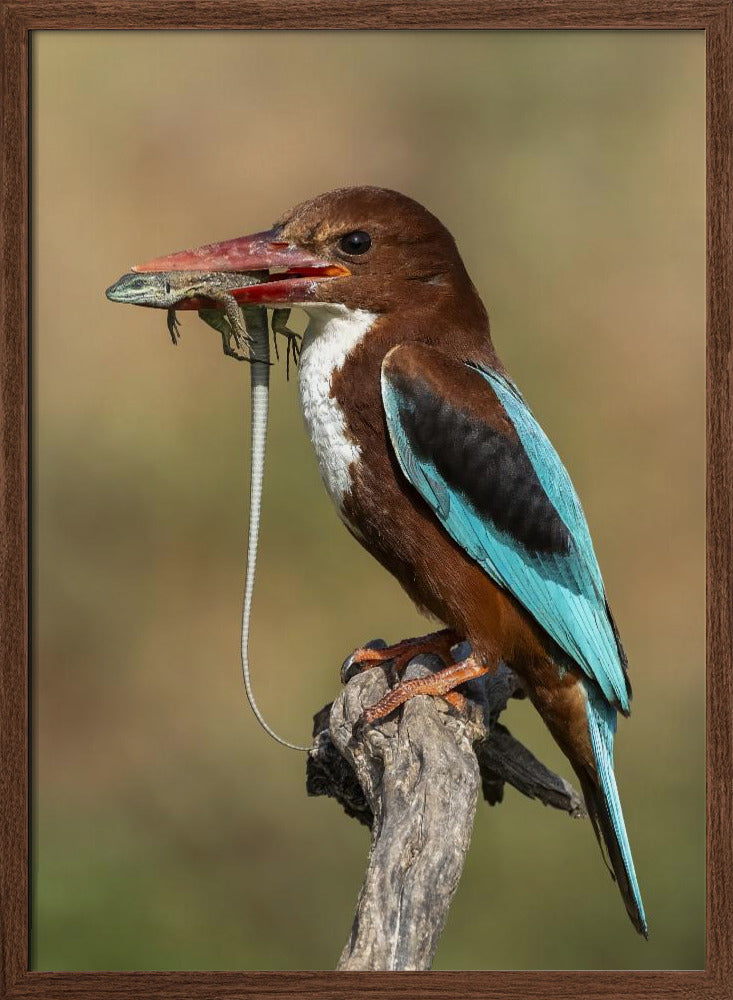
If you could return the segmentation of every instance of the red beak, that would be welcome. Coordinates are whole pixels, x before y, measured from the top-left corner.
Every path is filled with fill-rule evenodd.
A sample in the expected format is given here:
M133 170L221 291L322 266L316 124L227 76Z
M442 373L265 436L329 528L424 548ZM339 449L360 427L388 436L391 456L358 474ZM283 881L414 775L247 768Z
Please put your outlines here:
M347 267L329 262L299 247L278 239L279 233L276 229L175 253L132 267L134 272L154 272L187 271L214 273L229 272L259 272L265 279L262 284L232 289L231 293L239 303L254 303L267 305L307 303L315 298L315 290L321 280L351 274Z

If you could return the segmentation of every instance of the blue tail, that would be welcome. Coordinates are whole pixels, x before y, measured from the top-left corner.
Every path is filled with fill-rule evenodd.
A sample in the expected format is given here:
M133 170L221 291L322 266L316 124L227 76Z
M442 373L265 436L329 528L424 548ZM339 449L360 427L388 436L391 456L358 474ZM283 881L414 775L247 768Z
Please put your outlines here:
M611 867L620 889L628 914L637 931L647 938L648 928L633 862L614 773L613 758L614 738L616 730L616 711L592 683L583 684L587 693L586 710L592 747L595 759L597 776L588 774L580 775L587 808L599 842L605 843Z

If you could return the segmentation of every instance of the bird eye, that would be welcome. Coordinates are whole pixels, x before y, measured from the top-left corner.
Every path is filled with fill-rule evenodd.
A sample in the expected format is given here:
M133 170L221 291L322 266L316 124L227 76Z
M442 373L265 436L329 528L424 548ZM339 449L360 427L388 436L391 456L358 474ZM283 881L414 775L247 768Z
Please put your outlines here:
M365 253L371 248L371 238L368 232L357 230L343 236L339 241L339 246L342 251L349 255L360 255Z

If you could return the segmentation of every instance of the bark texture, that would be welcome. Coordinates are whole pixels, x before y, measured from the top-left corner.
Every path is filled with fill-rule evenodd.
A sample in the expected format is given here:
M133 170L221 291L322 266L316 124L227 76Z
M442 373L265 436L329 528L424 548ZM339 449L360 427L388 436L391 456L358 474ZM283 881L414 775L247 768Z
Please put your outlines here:
M375 667L353 677L333 704L325 706L314 718L314 744L307 763L308 794L336 797L347 813L372 829L369 858L352 929L337 966L339 970L429 970L468 851L479 789L490 804L501 803L506 782L527 796L577 817L585 815L580 795L563 779L551 772L498 721L510 698L523 696L515 674L503 664L493 677L463 686L468 695L465 712L457 713L439 698L416 697L386 721L364 729L356 725L365 708L378 701L394 681L388 667ZM418 657L409 665L404 678L423 676L440 665L430 657Z

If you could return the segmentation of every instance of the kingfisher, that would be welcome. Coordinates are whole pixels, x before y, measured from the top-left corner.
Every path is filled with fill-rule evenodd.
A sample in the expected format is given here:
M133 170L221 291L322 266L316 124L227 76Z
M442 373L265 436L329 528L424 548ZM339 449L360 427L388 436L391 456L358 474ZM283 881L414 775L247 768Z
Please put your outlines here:
M496 670L501 661L510 665L579 779L595 834L634 927L646 938L648 929L614 773L614 742L618 714L629 716L631 697L627 659L608 601L586 518L568 472L494 349L487 313L448 229L421 204L398 192L368 185L331 190L286 212L269 230L161 257L135 267L140 271L258 272L263 281L232 292L240 304L303 309L307 317L297 381L304 418L327 492L350 534L396 578L416 605L443 626L437 631L380 649L358 648L346 663L350 672L390 660L403 667L418 653L436 654L443 666L431 676L401 681L365 713L364 724L375 724L416 694L441 696L458 705L461 684Z

